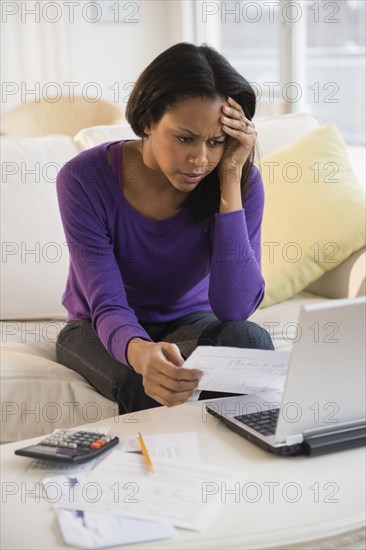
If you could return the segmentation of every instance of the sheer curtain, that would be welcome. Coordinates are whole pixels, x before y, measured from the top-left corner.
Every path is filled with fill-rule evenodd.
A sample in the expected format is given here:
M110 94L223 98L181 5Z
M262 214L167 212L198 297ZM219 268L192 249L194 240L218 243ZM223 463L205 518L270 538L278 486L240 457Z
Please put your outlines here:
M63 6L64 2L56 2L48 3L47 11L43 8L47 5L40 2L17 2L4 3L2 7L1 38L1 75L2 79L1 98L1 110L3 115L20 103L28 101L38 101L43 98L49 99L60 94L64 87L64 83L72 79L71 69L67 61L70 54L68 50L69 43L68 38L69 22Z

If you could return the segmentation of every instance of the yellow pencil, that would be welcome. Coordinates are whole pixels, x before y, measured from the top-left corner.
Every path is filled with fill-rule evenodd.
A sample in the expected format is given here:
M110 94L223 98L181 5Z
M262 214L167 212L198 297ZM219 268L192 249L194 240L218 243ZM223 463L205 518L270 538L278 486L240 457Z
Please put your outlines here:
M146 463L148 468L152 471L153 469L153 465L142 436L141 433L138 433L138 438L141 449Z

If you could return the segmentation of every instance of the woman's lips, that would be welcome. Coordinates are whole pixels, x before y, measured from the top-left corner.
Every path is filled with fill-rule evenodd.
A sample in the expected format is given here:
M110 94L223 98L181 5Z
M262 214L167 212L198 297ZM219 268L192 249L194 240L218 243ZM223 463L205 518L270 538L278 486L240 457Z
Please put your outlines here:
M205 174L184 173L180 173L181 177L183 178L186 183L192 184L196 184L198 183L204 178Z

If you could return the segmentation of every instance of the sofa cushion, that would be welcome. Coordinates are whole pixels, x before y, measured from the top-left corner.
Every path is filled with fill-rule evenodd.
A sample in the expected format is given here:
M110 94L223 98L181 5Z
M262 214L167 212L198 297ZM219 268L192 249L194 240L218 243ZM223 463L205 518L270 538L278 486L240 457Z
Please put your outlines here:
M306 304L324 302L326 298L318 296L306 291L300 293L283 302L276 304L269 308L258 309L250 316L249 320L256 323L260 326L268 331L272 339L276 351L290 351L294 343L303 335L298 323L301 307Z
M366 248L363 248L354 253L337 268L327 272L319 279L310 284L305 291L321 296L333 299L352 298L366 295L366 276L365 272L366 260Z
M2 273L1 298L1 319L22 319L65 318L66 313L61 303L61 297L64 290L68 267L69 257L58 208L55 183L57 173L64 163L77 154L78 150L72 139L66 136L56 135L40 138L30 138L18 139L1 137L2 167L1 195Z
M260 307L265 307L285 300L304 289L326 272L338 266L354 252L365 246L365 215L364 206L365 194L353 172L347 156L346 146L342 136L334 124L327 124L312 131L288 146L282 148L263 158L260 166L265 186L266 201L262 229L262 263L264 278L266 282L266 295Z
M64 321L5 321L0 324L2 346L1 361L1 442L4 443L42 435L51 432L56 428L65 428L74 427L94 421L118 416L118 405L100 394L79 374L56 362L55 345L58 334L64 326Z

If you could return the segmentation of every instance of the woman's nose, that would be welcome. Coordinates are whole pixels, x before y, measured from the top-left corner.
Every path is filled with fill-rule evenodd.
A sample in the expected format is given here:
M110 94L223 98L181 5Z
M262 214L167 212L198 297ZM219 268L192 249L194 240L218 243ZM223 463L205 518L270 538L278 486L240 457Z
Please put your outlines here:
M193 151L191 151L190 164L195 164L195 166L203 166L207 164L208 163L207 152L207 148L205 144L197 146Z

